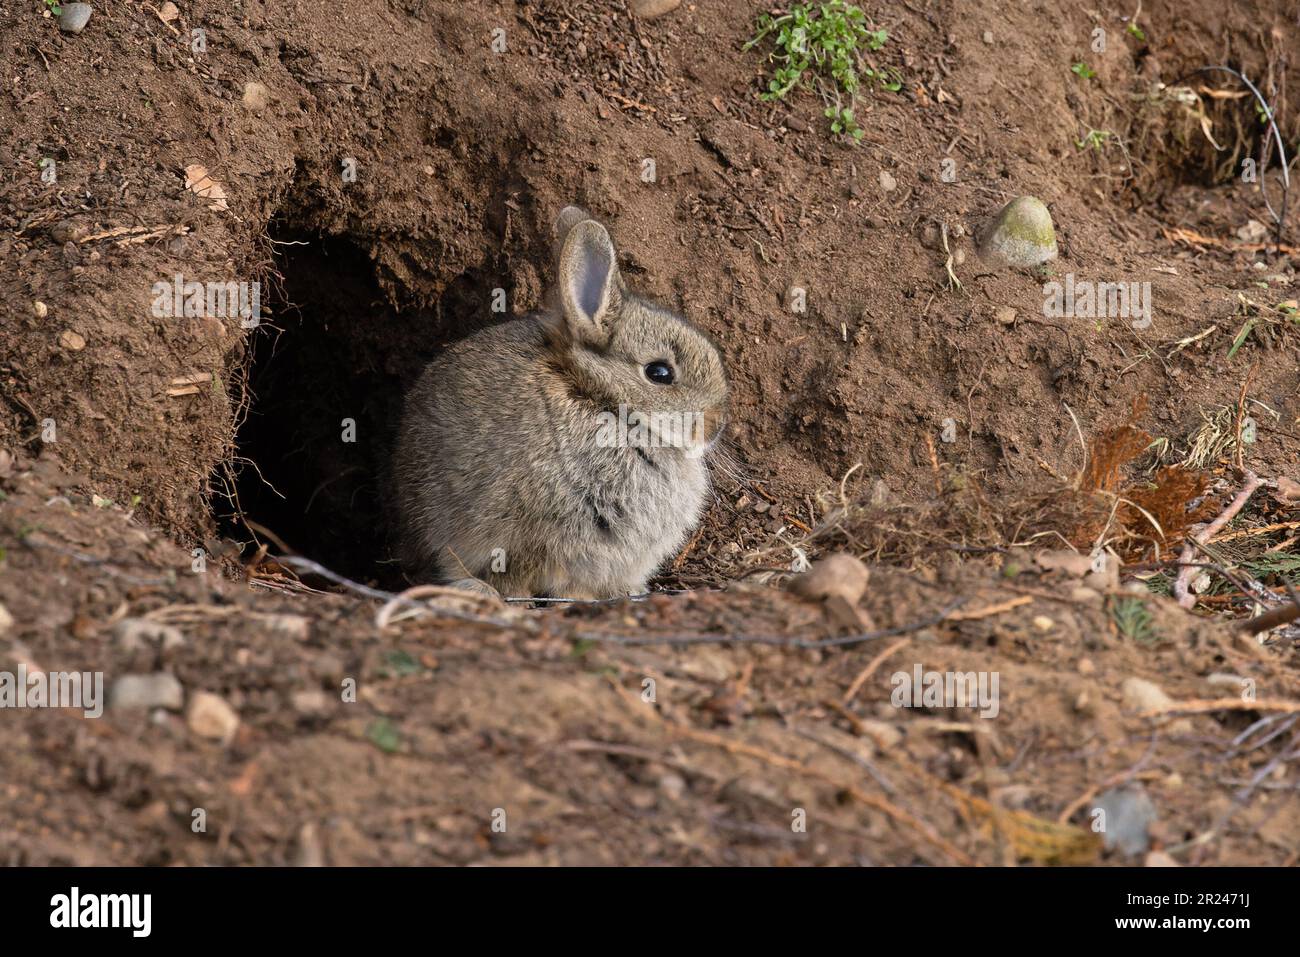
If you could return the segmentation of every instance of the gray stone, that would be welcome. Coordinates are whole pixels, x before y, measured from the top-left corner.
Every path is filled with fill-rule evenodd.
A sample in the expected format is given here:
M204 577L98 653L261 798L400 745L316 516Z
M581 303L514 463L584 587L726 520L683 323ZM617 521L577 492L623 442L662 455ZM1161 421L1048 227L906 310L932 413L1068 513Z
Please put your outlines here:
M1130 855L1144 854L1150 847L1149 827L1157 820L1157 814L1154 806L1144 789L1139 786L1111 789L1100 796L1092 807L1104 812L1102 831L1105 846L1107 850L1119 849L1123 854Z
M109 697L109 708L122 710L135 709L162 708L178 711L182 708L184 694L183 687L173 674L163 672L150 674L127 674L117 679L112 686Z
M79 34L87 24L93 11L90 4L78 2L61 4L61 11L59 17L59 27L61 31L71 34Z
M1005 205L983 231L979 244L979 255L987 262L1022 268L1037 267L1057 258L1058 250L1054 228L1050 213L1043 202L1032 196L1019 196Z

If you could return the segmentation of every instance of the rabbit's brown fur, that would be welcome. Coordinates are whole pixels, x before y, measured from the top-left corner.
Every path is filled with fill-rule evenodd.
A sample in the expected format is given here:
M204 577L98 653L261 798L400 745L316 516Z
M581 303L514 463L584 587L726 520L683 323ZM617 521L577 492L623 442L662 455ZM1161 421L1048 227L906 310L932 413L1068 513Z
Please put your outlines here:
M710 483L703 455L720 433L728 390L720 353L705 335L666 309L631 294L623 283L607 230L571 206L558 219L559 281L554 307L483 330L456 344L430 364L407 398L393 470L402 558L413 575L423 581L480 580L505 595L598 598L641 592L660 564L680 547L699 520ZM611 441L610 423L622 407L632 426L654 416L650 442ZM685 445L656 445L668 435L666 426L681 421L697 426ZM650 380L647 365L667 361L676 377L667 385Z

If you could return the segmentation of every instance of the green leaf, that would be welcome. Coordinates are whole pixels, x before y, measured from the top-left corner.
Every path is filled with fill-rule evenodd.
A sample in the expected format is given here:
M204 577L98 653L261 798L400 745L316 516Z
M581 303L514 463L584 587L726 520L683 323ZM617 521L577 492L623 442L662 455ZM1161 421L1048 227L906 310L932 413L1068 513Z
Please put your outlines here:
M385 657L384 666L382 670L385 674L397 677L405 677L421 673L424 669L411 655L400 649L389 651Z
M1243 325L1241 329L1235 338L1227 357L1231 359L1246 340L1256 323L1256 318L1250 317Z
M388 719L382 718L371 723L367 729L366 735L368 740L381 750L387 753L394 753L401 748L401 737L396 727Z

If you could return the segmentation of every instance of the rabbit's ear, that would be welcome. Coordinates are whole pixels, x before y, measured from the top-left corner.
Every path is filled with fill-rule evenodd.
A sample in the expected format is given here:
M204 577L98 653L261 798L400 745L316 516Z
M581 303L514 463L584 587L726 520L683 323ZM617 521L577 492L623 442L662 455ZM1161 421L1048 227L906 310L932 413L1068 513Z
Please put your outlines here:
M559 262L560 299L565 321L573 335L589 341L605 341L608 337L610 324L617 314L620 297L620 279L614 246L606 229L594 220L586 219L571 226L564 240Z

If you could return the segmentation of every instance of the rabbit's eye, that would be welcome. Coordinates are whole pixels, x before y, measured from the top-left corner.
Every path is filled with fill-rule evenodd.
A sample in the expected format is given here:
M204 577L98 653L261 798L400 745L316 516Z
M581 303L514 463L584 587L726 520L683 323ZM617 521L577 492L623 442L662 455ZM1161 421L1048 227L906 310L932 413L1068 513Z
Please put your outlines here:
M663 385L668 385L673 383L675 376L674 371L671 366L665 361L660 360L647 364L644 369L646 377L652 382Z

